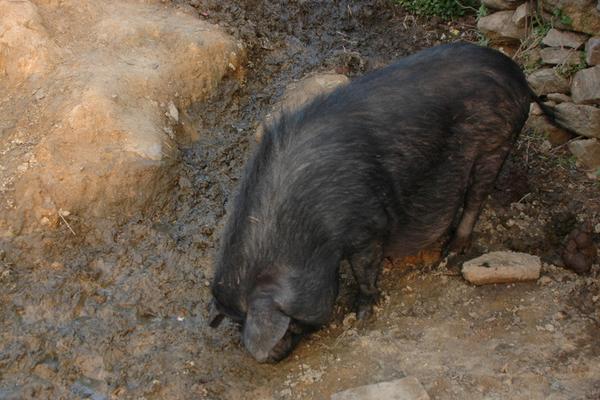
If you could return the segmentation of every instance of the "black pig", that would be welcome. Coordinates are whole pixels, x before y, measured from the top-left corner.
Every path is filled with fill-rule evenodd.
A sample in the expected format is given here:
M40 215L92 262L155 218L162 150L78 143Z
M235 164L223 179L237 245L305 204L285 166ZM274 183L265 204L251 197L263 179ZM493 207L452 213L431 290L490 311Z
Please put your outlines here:
M303 330L328 323L338 292L338 270L341 260L348 259L360 287L358 302L359 316L367 315L378 293L376 284L384 254L391 250L399 257L411 254L435 242L450 230L453 220L458 221L448 245L449 249L459 252L467 246L482 204L528 115L530 100L535 99L518 65L498 51L469 44L449 44L419 52L383 69L370 73L325 96L319 97L298 111L285 114L267 130L246 169L222 238L212 288L218 314L210 325L217 326L224 314L243 324L243 343L257 361L280 360L291 351Z

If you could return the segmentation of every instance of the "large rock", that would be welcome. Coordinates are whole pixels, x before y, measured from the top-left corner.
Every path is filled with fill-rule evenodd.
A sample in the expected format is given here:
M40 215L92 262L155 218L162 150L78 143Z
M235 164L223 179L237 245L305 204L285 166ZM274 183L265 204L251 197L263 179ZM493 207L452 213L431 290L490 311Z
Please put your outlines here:
M337 393L331 396L331 400L421 400L429 400L430 398L418 380L414 377L407 377L388 382L384 382L358 387Z
M548 31L548 32L542 41L543 45L554 47L566 47L576 49L580 47L586 42L587 36L582 34L574 33L576 32L563 31L553 28Z
M588 40L585 47L586 57L586 63L591 66L600 64L600 37L593 37Z
M585 168L593 173L595 173L600 170L600 141L597 139L584 139L570 142L568 146L570 151Z
M533 72L526 78L534 91L538 96L545 95L549 93L568 93L570 89L569 81L560 75L552 68L544 68Z
M526 36L526 28L517 26L512 19L514 12L512 11L500 11L478 19L477 28L487 36L487 37L496 42L512 42L524 39Z
M541 57L544 64L556 65L568 65L568 66L581 64L582 58L582 52L569 49L555 47L546 47L548 48L543 48L540 52Z
M555 106L555 111L557 122L566 128L582 136L600 138L600 109L593 106L585 105L578 105L571 103L562 103Z
M518 7L522 2L521 0L482 0L482 3L487 7L496 10L512 10Z
M597 0L544 0L543 5L550 13L554 13L556 10L560 10L561 14L570 20L567 26L571 30L586 33L592 35L597 35L600 30L600 11L597 7Z
M472 260L468 261L463 264L462 271L463 277L468 281L474 284L479 285L499 283L509 283L536 280L539 278L541 269L541 262L539 257L524 253L520 253L508 251L498 251L485 254Z
M68 215L87 222L112 216L123 218L138 211L163 204L174 181L172 167L177 159L177 134L190 134L194 129L181 126L185 119L173 110L182 109L212 93L224 75L240 72L239 63L243 58L243 50L239 44L217 27L155 1L66 0L62 1L4 1L0 2L0 27L12 26L9 38L18 37L17 43L26 43L19 51L6 44L6 35L0 35L0 63L6 78L0 80L4 100L0 109L0 130L2 134L0 157L0 193L7 194L0 205L0 238L52 226ZM15 27L14 14L29 16L22 27Z
M289 84L286 88L281 100L274 105L272 109L266 116L264 121L258 128L255 133L255 140L260 141L264 133L264 129L276 119L285 111L292 111L299 108L319 95L329 93L339 86L348 83L349 79L344 75L332 73L322 73L303 78L302 80Z
M574 135L564 129L549 121L545 115L536 115L531 113L527 121L525 126L537 133L546 136L546 137L552 146L559 146L569 141Z
M593 67L578 71L574 76L571 88L572 96L573 100L577 103L584 104L600 104L600 65Z

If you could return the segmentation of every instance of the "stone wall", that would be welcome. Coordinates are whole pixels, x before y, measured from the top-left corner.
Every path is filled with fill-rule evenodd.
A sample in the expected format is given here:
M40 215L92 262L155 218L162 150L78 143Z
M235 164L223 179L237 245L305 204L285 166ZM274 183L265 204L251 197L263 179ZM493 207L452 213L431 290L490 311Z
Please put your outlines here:
M564 144L568 139L568 147L591 177L599 178L600 171L600 0L547 0L543 2L527 2L508 0L481 0L489 14L478 19L478 27L492 46L502 46L515 57L523 61L532 89L556 112L556 120L567 132L549 124L538 111L529 121L534 129L547 133L552 144Z

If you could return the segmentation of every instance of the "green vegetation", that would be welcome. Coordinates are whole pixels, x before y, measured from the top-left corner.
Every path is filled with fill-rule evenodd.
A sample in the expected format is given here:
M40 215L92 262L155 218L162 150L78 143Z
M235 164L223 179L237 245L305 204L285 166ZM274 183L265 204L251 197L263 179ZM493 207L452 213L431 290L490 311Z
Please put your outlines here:
M487 16L489 13L489 11L485 5L482 2L477 12L477 18L478 20L483 17Z
M553 14L554 20L557 20L564 25L570 26L572 23L572 18L562 12L562 10L557 8L558 9L554 9Z
M556 70L558 74L566 78L570 78L572 76L578 71L587 68L587 64L585 60L585 54L582 53L581 58L579 63L573 65L563 64L556 67Z
M480 12L476 7L480 4L478 0L466 0L462 1L452 0L393 0L398 4L405 8L407 10L418 15L433 16L437 16L446 19L451 19L457 17L463 16L468 9L474 12Z

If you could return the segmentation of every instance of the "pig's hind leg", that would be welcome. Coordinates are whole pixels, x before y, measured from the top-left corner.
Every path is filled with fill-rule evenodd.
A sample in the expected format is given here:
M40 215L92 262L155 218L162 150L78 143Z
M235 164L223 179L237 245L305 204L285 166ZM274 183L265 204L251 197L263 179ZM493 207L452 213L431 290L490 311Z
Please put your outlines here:
M487 196L491 191L497 176L510 150L512 142L506 143L492 151L481 154L475 161L472 167L464 203L463 211L453 235L447 246L447 254L456 255L463 253L471 245L471 237L473 229L476 223L485 200Z
M357 319L368 319L372 313L372 306L377 300L379 293L377 286L377 281L381 270L384 253L383 248L383 243L379 241L373 241L353 254L349 259L353 272L355 278L359 286L360 291L356 301Z

